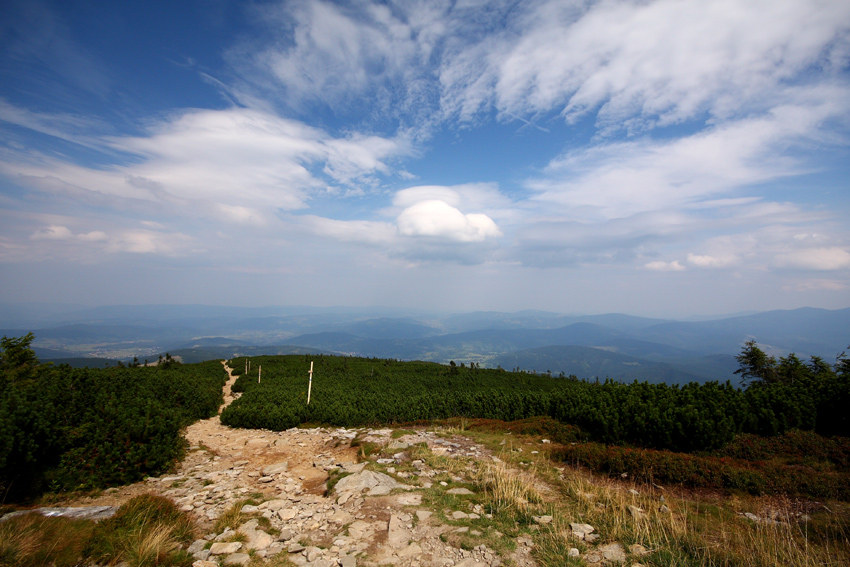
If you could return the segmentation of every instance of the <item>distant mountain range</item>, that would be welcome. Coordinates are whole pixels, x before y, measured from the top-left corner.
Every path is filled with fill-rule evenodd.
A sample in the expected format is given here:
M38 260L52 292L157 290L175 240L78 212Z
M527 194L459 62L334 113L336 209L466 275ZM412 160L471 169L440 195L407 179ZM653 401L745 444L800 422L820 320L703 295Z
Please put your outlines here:
M241 355L327 353L413 360L472 362L485 366L579 376L583 379L604 378L674 383L735 379L736 357L746 340L756 340L764 351L779 356L794 352L803 359L815 354L831 362L850 342L850 309L830 310L810 308L756 313L698 321L678 321L613 314L575 316L539 311L442 314L381 309L280 307L242 308L200 306L118 306L76 310L69 307L33 308L30 314L21 306L0 305L0 334L13 337L34 331L36 353L44 360L92 357L103 359L154 360L166 352L190 362Z

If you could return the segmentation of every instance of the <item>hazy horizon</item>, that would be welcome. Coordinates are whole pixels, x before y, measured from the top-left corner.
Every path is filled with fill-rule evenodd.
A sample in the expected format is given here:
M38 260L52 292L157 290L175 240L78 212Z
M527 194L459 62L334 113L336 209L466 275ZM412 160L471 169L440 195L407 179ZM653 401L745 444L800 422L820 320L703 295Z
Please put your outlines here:
M805 307L840 309L850 306L850 3L800 0L690 2L674 0L436 2L279 0L246 3L232 0L181 3L32 0L11 0L0 4L0 288L7 303L356 306L448 312L541 310L567 314L619 313L677 319Z

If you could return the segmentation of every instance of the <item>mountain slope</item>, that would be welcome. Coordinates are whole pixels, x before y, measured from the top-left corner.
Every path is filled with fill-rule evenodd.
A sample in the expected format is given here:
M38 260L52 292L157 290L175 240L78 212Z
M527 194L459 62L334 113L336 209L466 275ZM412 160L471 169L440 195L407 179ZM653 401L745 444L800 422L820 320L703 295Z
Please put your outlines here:
M683 384L691 382L705 382L705 378L670 366L664 363L650 361L598 348L577 346L546 346L499 355L491 361L506 369L518 368L539 373L549 372L554 375L561 373L568 375L574 375L580 379L609 378L624 382L630 382L635 380L653 383Z

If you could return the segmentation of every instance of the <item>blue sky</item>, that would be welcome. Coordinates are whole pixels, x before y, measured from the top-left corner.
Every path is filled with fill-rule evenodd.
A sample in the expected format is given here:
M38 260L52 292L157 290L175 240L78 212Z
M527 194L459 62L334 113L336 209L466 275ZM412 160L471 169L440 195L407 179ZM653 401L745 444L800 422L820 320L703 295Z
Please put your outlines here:
M643 315L680 316L801 307L850 307L850 2L833 0L457 1L136 2L8 0L0 5L0 283L5 301L99 304L198 303L233 305L341 305L460 310L544 309L573 313L623 312Z

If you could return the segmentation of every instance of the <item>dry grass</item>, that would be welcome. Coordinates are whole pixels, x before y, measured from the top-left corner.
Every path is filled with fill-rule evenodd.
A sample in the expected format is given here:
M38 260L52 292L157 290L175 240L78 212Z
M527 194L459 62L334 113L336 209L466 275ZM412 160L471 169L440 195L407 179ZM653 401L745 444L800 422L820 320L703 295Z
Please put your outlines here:
M176 549L179 542L175 537L175 531L173 526L163 523L158 523L131 534L126 543L125 559L132 566L147 566L171 564L169 555Z
M627 547L638 543L650 551L650 556L631 558L647 565L668 566L732 566L753 567L837 565L850 565L850 534L843 519L832 513L820 520L830 535L816 543L808 532L809 525L792 520L774 523L754 522L738 514L728 500L713 502L667 496L663 504L657 494L634 494L622 486L600 479L594 482L575 471L568 471L561 488L564 497L552 506L553 523L537 535L538 559L545 565L561 565L570 547L578 547L583 553L591 547L572 536L570 522L591 524L601 536L597 543L619 542ZM644 511L635 515L630 511L629 506L639 508ZM664 504L670 511L661 511Z
M53 565L57 567L68 567L77 565L82 554L82 550L94 527L93 523L89 521L45 517L38 514L30 514L0 522L0 567L32 567L44 565Z
M151 495L143 495L132 499L122 506L113 517L98 524L83 553L97 562L105 562L111 565L124 560L132 567L150 567L163 565L188 567L192 563L192 559L185 551L177 549L178 544L191 542L193 538L193 526L184 514L180 513L172 502L165 498Z
M543 497L538 488L539 479L532 470L520 470L510 467L502 461L497 463L485 463L477 469L474 481L482 490L487 503L494 513L507 512L514 512L522 516L527 516L538 508L543 502Z
M631 555L625 564L638 563L649 566L805 567L850 565L850 506L839 503L816 507L807 523L791 512L795 502L747 496L725 497L688 494L674 495L674 490L661 491L651 486L627 484L572 468L554 467L538 437L472 431L463 433L498 451L502 463L477 462L475 483L480 486L487 504L523 525L530 515L546 513L553 516L553 522L535 532L535 555L542 566L584 565L583 560L568 557L569 548L578 548L584 557L598 545L619 541L626 549L639 543L651 553L645 556ZM591 545L572 536L570 522L591 524L602 537ZM468 468L470 464L458 459L426 456L425 461L436 467L456 473ZM742 512L752 512L763 518L776 517L780 522L754 522L742 516ZM629 510L630 506L644 510L636 516ZM662 504L670 511L662 511Z

